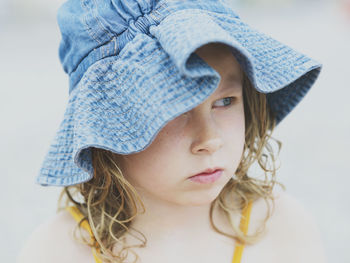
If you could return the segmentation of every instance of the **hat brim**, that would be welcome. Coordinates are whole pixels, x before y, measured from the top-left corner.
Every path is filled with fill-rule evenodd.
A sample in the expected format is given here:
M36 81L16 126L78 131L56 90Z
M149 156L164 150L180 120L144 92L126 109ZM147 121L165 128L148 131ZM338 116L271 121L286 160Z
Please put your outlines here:
M313 84L319 74L321 66L318 62L255 30L236 17L225 14L199 10L187 9L168 14L159 25L150 28L151 37L145 34L137 34L122 50L118 55L99 60L88 69L76 88L71 93L63 120L50 147L36 180L37 184L64 186L77 184L90 180L94 174L91 159L91 147L102 148L120 154L129 154L142 151L150 145L158 133L169 121L200 104L214 92L220 81L220 75L193 52L198 48L211 42L220 42L229 46L233 54L257 91L267 93L269 105L274 112L278 123L296 106Z

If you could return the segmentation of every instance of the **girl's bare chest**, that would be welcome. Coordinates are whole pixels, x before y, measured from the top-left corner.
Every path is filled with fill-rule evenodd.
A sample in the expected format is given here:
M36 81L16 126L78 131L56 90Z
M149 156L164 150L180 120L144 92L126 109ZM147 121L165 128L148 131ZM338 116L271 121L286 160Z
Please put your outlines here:
M209 244L208 245L201 243L199 239L196 243L191 245L191 247L184 247L178 243L173 243L171 246L165 245L154 248L144 249L146 248L138 249L133 249L141 259L137 263L165 263L163 262L172 263L187 263L212 263L214 262L231 263L234 251L234 245L222 244L215 244L217 245Z

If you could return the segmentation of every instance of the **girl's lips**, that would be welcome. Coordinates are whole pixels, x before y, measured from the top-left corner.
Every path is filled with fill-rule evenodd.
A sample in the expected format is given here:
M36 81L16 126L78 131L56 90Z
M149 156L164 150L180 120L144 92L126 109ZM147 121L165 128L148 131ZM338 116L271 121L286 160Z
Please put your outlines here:
M190 177L189 179L192 181L200 183L210 183L214 182L218 179L220 178L223 173L223 170L218 169L220 170L216 170L212 173L203 173Z
M223 168L219 167L215 167L213 168L208 168L205 170L199 173L194 175L195 176L205 174L211 174L217 171L218 170L223 170Z

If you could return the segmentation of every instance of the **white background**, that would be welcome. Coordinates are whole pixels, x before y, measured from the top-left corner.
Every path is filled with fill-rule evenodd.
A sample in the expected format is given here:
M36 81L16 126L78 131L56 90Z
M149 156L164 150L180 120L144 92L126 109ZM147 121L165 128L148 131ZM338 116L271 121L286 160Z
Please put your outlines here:
M350 198L348 192L350 183L348 166L350 159L349 149L350 119L350 87L349 83L350 69L350 3L333 1L251 1L244 5L232 2L241 18L257 29L300 51L323 63L323 70L315 85L293 112L277 127L274 137L282 141L283 145L280 157L281 167L277 178L286 185L287 191L303 203L306 208L313 214L321 232L329 262L350 262L350 255L346 250L350 243ZM60 188L35 186L34 181L49 145L61 121L68 98L68 80L61 67L58 57L58 49L60 34L56 22L56 11L62 1L24 0L9 1L0 0L0 165L2 180L1 195L0 242L2 262L14 262L19 250L35 227L55 214L58 195Z

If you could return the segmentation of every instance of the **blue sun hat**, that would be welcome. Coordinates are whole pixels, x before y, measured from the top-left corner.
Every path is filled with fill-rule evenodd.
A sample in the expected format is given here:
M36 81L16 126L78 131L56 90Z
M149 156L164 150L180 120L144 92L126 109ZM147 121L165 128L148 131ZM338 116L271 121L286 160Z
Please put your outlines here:
M63 119L44 160L35 182L41 185L67 186L89 181L93 175L91 147L101 148L120 154L129 154L142 151L151 144L160 130L171 120L202 103L216 90L220 81L220 74L194 53L197 48L212 42L219 42L228 45L230 49L256 90L266 94L269 106L276 116L277 124L295 107L313 85L321 70L321 64L249 26L225 3L215 0L69 0L60 7L57 17L62 36L59 51L59 56L64 69L69 76L69 99Z

